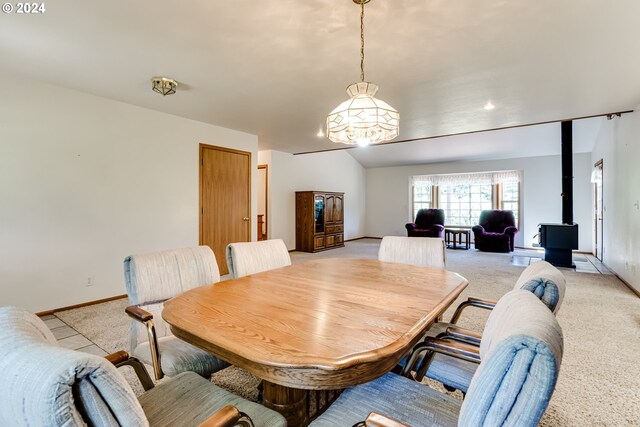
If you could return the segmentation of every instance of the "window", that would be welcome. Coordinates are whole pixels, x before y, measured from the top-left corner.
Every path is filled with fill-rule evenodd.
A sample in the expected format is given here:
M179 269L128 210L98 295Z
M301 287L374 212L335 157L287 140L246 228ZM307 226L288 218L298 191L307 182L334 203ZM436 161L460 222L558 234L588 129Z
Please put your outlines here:
M428 184L416 182L413 187L413 220L416 216L419 209L428 209L432 207L432 186Z
M514 212L515 220L516 224L519 224L519 182L515 181L510 181L499 185L499 191L500 209L510 210Z
M452 226L460 226L471 227L479 222L480 211L488 209L492 209L492 184L459 184L457 185L450 185L439 188L439 208L444 209L445 213L445 225Z
M413 176L410 181L412 197L411 220L415 219L418 210L428 208L439 208L445 210L445 225L456 227L471 227L479 223L479 217L482 210L499 209L504 209L513 211L517 225L519 222L519 207L520 203L519 186L519 171L505 171L503 172L490 172L450 175Z

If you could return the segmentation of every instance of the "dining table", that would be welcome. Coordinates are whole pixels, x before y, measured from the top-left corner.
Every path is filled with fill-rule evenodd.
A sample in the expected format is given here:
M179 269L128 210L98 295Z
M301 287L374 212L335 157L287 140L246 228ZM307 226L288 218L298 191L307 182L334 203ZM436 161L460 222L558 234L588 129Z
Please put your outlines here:
M329 258L312 260L192 289L165 302L162 316L175 336L261 378L263 382L262 403L284 415L290 426L305 426L310 423L309 408L310 390L338 390L370 381L391 371L421 339L426 331L444 312L468 285L468 281L457 273L438 268L353 258Z

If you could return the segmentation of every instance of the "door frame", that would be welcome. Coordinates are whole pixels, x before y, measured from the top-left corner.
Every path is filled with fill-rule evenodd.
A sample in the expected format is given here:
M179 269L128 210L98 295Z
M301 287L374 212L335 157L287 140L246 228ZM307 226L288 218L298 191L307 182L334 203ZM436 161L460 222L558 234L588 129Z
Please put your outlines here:
M269 234L270 215L268 207L269 207L268 196L269 192L268 191L269 183L268 185L269 177L269 171L268 164L258 164L256 169L265 169L265 215L267 219L265 223L265 239L268 239Z
M594 169L599 169L602 171L602 175L600 183L600 193L598 196L598 184L594 182L594 188L593 192L594 196L595 220L594 228L594 238L595 246L594 250L596 258L602 262L604 259L604 185L604 176L603 159L601 159L594 164ZM602 204L598 205L598 197L601 201ZM598 237L599 233L601 238L599 240ZM600 228L600 233L598 232Z
M251 207L252 194L251 190L252 164L252 153L248 151L237 150L226 147L217 146L201 143L199 145L199 158L198 162L199 178L198 177L199 187L198 191L199 195L198 211L199 215L199 245L203 245L203 222L204 208L202 204L203 198L203 153L205 149L210 149L244 155L248 155L249 163L247 180L248 184L247 213L249 212L247 225L248 229L248 241L252 241L252 221L251 219L253 215Z

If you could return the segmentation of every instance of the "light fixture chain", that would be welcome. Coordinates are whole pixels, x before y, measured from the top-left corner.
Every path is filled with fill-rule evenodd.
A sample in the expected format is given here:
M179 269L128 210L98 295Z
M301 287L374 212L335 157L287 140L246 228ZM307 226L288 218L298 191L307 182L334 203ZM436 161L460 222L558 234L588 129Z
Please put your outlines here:
M361 6L361 17L360 21L361 31L361 59L360 64L361 72L360 77L362 82L366 81L365 80L364 69L364 64L365 54L364 49L365 49L364 26L364 18L365 2L364 0L360 0Z

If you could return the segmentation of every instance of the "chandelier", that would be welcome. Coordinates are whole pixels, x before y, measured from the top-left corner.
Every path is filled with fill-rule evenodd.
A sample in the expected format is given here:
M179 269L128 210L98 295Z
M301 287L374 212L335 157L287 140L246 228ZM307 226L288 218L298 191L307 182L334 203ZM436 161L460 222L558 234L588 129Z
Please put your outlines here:
M364 46L365 42L364 35L364 5L371 0L352 0L361 6L360 27L361 44L360 55L360 82L352 84L346 90L350 99L342 103L327 116L327 136L332 142L354 145L366 146L391 140L399 135L399 112L385 102L374 97L378 89L377 85L365 81L364 68Z

